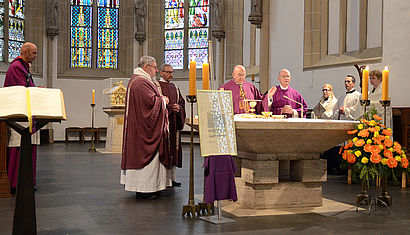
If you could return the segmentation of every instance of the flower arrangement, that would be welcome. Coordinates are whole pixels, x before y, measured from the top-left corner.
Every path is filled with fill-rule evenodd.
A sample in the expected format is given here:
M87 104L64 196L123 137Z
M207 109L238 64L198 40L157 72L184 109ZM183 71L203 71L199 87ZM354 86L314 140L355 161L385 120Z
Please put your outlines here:
M339 154L342 154L342 167L348 167L352 168L352 175L353 179L358 173L361 180L366 180L369 187L369 180L375 180L376 176L389 178L388 177L392 176L395 183L397 183L396 173L406 172L410 173L409 161L407 158L405 150L402 147L397 141L392 141L392 131L390 128L386 128L381 122L383 119L372 112L374 114L366 114L354 130L347 131L349 135L354 135L353 139L348 140L346 144L340 148Z

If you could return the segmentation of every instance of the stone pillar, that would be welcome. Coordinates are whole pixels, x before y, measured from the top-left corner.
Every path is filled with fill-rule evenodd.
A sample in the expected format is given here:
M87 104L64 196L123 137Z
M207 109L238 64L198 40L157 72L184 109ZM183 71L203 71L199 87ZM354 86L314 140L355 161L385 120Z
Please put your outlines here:
M263 14L263 19L261 27L260 36L260 67L259 71L260 81L260 85L259 90L263 93L268 90L271 86L269 79L271 71L270 70L270 49L269 45L270 39L270 28L269 30L270 22L270 1L266 0L263 2L263 6L262 10Z

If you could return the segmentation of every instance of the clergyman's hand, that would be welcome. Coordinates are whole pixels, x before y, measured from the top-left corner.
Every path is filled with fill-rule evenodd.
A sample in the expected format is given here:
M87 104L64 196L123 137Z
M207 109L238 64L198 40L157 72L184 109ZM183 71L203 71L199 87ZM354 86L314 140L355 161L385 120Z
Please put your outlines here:
M291 106L290 105L286 105L282 108L281 113L286 114L293 114L293 110Z
M271 98L272 98L275 93L277 89L276 86L274 86L269 90L268 95L269 100Z
M173 104L171 110L174 112L179 112L180 108L179 104L175 104L177 103Z
M344 109L344 107L339 107L339 111L341 114L345 114Z

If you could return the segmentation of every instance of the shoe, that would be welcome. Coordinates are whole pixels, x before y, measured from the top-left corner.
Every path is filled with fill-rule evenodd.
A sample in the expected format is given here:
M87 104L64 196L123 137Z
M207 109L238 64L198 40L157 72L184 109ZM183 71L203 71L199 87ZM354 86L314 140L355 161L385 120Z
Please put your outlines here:
M16 188L15 187L11 187L10 190L10 192L13 196L16 195Z
M181 183L174 181L172 181L172 186L175 187L181 187Z
M148 193L144 193L136 192L136 199L158 199L156 198L160 197L161 193L159 190L158 192Z

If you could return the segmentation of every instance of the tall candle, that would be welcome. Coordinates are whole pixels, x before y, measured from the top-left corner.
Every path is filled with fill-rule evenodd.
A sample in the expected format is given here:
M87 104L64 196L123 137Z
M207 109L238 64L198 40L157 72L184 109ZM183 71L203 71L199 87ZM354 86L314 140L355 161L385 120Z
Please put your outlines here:
M196 61L190 61L189 70L189 95L196 95Z
M383 101L387 101L388 100L388 96L389 80L389 71L387 66L386 66L382 73L382 99Z
M205 90L209 90L209 63L203 63L202 68L202 72L203 88Z
M95 89L93 89L92 92L92 104L95 104Z
M368 93L369 77L369 66L365 66L367 67L363 70L362 79L362 100L368 100Z

